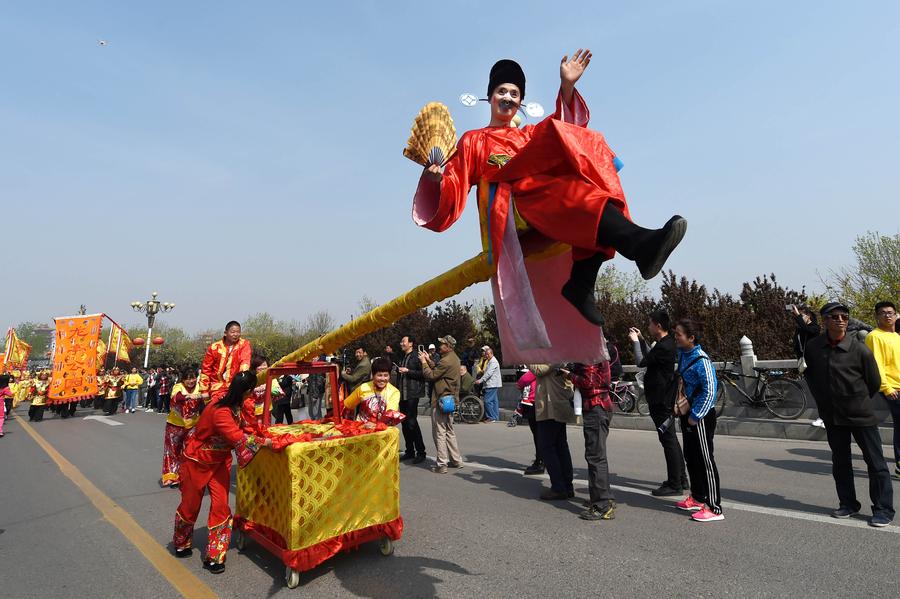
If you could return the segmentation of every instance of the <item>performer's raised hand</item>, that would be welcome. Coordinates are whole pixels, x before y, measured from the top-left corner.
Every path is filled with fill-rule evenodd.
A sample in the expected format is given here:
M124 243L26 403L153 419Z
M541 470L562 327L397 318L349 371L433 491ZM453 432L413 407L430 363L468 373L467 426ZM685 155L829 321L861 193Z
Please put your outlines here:
M424 170L423 175L430 180L439 184L442 180L443 174L443 168L435 164L428 167Z
M561 86L573 88L575 84L583 74L590 62L592 55L589 49L578 49L574 54L571 59L566 55L563 56L560 66L560 70Z

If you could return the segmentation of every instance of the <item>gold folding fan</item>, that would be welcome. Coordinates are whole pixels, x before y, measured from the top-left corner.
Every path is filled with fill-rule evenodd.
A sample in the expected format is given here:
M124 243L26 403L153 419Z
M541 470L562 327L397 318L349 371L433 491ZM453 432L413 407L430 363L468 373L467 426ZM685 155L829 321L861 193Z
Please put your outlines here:
M403 151L403 155L413 161L426 167L433 165L443 166L455 153L457 141L455 127L447 106L438 102L431 102L421 110L415 119L407 146Z

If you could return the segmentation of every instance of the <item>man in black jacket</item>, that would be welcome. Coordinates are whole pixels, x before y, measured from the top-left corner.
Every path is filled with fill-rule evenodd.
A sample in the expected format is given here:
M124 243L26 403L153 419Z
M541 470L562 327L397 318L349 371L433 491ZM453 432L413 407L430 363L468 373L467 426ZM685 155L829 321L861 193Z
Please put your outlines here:
M636 361L641 368L646 368L644 379L644 390L651 416L658 433L660 443L663 449L667 468L667 478L660 487L652 491L653 496L676 496L689 489L683 453L673 426L669 426L663 432L659 432L660 425L672 415L676 389L675 380L676 345L669 331L671 324L668 314L663 311L654 311L649 316L648 330L651 336L657 343L649 349L639 329L631 327L628 338L633 342Z
M869 522L871 526L881 527L889 525L894 516L891 480L889 470L884 459L873 397L880 389L880 374L874 357L869 349L852 335L848 335L849 308L837 302L829 302L821 310L826 332L807 343L804 355L807 365L805 376L825 424L828 441L832 452L833 475L840 504L831 514L834 518L847 518L858 512L861 506L856 497L851 458L850 440L852 436L861 450L868 470L870 496L873 514Z
M405 452L399 459L404 460L412 460L416 465L426 460L426 452L420 427L417 420L419 400L423 395L424 378L420 361L413 351L415 340L408 335L402 338L400 345L403 355L398 362L398 387L400 391L400 410L406 417L401 426L406 448Z

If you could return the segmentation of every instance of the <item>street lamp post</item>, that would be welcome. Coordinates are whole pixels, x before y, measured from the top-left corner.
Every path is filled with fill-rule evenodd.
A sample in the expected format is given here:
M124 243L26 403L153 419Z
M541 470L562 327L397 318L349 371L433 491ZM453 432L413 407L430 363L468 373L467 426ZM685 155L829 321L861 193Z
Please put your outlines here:
M145 302L135 301L131 303L132 309L136 312L145 312L147 317L148 327L144 364L144 368L148 367L152 330L155 320L157 314L161 312L169 312L175 308L175 304L167 302L160 303L157 299L158 292L153 292L151 299Z

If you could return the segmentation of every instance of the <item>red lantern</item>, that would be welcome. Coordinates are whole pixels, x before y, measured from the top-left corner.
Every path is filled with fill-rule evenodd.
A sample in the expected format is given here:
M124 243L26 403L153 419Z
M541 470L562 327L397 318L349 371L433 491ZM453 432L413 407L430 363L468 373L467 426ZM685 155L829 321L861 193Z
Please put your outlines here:
M133 338L132 342L135 347L141 347L145 344L145 340L139 337L134 339Z
M164 344L164 338L160 336L156 337L152 339L152 344L158 346L160 346Z

